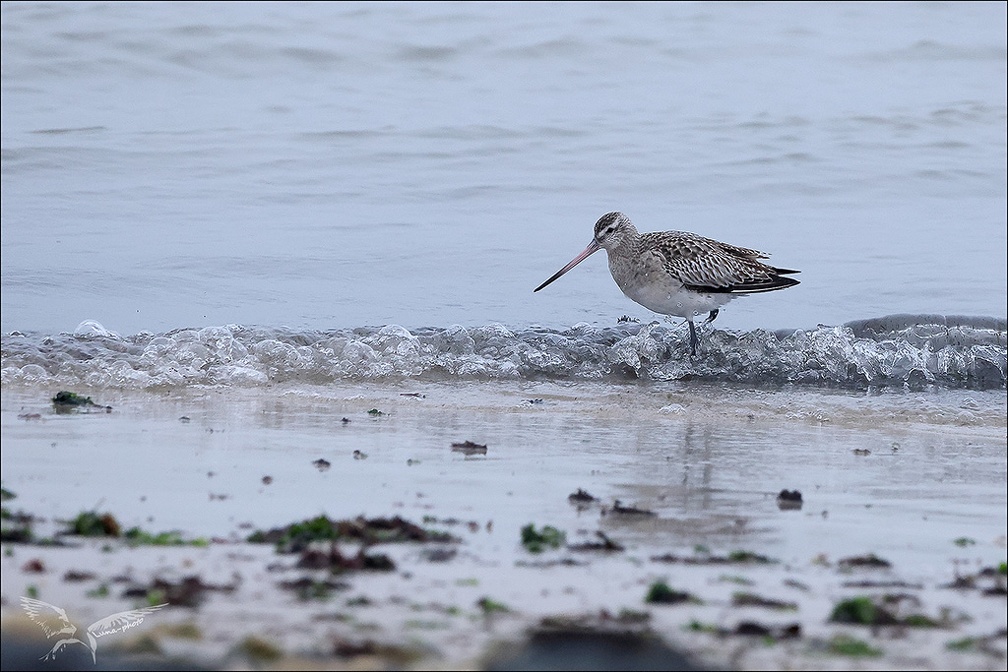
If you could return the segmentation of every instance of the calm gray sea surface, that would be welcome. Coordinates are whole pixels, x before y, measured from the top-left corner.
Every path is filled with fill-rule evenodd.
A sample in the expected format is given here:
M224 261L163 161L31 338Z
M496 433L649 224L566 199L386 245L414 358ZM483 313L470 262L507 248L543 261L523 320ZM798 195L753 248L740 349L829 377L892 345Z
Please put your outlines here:
M1006 3L793 4L367 3L22 3L2 4L2 331L68 332L87 319L120 334L233 324L320 330L395 323L409 328L496 324L563 328L581 322L608 326L625 313L646 322L656 317L620 294L600 253L542 292L531 290L584 248L601 213L622 209L644 230L683 229L772 253L771 263L803 271L795 289L738 299L724 309L716 326L730 330L809 328L901 312L1005 317L1006 302Z

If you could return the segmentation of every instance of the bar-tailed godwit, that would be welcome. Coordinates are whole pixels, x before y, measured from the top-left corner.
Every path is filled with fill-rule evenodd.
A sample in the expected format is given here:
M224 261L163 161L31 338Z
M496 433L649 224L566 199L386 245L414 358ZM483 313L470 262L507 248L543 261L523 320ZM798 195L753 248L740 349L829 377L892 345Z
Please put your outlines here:
M606 249L611 276L626 296L656 313L685 318L689 325L691 354L696 355L697 336L693 320L698 315L709 313L705 323L713 321L722 307L738 295L778 290L799 284L798 280L786 276L800 271L773 267L760 261L769 257L756 250L734 246L688 232L670 231L640 234L629 218L621 212L609 212L595 223L593 240L583 252L534 290L539 291L563 275L599 249Z

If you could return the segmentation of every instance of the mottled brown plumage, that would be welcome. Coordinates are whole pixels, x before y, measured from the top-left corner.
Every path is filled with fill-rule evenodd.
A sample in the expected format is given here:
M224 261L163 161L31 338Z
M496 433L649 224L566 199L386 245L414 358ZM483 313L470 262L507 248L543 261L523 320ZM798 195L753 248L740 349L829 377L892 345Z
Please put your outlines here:
M771 266L759 260L769 258L761 252L724 243L688 232L671 231L640 234L627 216L620 212L609 212L596 222L593 240L585 250L563 268L533 291L539 291L599 249L606 249L612 277L627 297L657 313L685 318L690 325L691 351L695 355L697 340L693 319L700 314L709 313L707 323L716 318L720 308L737 295L777 290L799 284L797 280L785 276L800 272Z

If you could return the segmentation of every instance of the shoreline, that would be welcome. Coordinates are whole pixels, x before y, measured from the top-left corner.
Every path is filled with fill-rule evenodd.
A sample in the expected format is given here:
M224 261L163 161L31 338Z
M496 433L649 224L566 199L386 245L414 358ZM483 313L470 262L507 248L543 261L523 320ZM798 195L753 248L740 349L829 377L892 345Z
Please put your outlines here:
M96 655L139 641L208 667L277 665L298 659L323 667L491 668L551 625L604 638L606 627L658 639L704 665L745 669L1004 669L1005 597L982 591L1003 586L1006 536L1004 392L870 393L796 390L768 391L723 385L506 383L436 384L409 382L286 389L205 389L166 393L77 390L112 408L112 413L56 415L47 402L55 390L4 387L2 410L4 488L17 495L4 508L39 515L38 536L52 536L80 511L111 512L122 526L208 539L205 546L131 546L120 539L71 538L77 549L3 543L4 644L12 627L28 625L18 599L29 591L86 622L140 604L137 589L200 577L198 606L172 606L151 615L136 632L102 639ZM413 542L366 545L366 552L388 556L394 570L299 570L297 556L243 540L251 533L320 516L336 520L400 518L460 539L449 546ZM882 600L903 594L893 613L924 616L940 624L929 627L851 625L829 621L839 602L860 597ZM564 531L564 544L535 555L521 545L521 527ZM650 589L660 581L695 598L674 604L645 602ZM775 499L782 488L802 491L802 509L781 509ZM840 635L861 642L868 653L856 655L834 651ZM450 447L463 440L487 446L486 455L466 455ZM841 561L875 555L890 567L862 567ZM582 488L598 500L581 509L567 499ZM302 580L320 591L316 597L279 586ZM768 559L769 563L720 562L740 552ZM241 649L250 641L264 643L268 661ZM363 546L343 540L336 547L349 558ZM948 588L963 576L975 577L973 588ZM82 581L65 580L71 568L94 575ZM765 628L763 634L739 632L745 622ZM605 538L623 550L596 548ZM108 597L88 597L104 584ZM25 571L37 559L45 571Z

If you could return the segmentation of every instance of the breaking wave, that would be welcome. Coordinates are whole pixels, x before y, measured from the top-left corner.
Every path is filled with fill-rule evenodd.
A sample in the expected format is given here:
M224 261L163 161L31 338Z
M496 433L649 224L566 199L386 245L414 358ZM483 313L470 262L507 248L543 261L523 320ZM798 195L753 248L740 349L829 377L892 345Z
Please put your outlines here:
M71 333L44 335L13 332L2 336L2 385L31 384L137 389L210 385L242 387L293 384L324 384L348 380L419 379L488 379L695 380L777 386L789 384L857 389L884 386L996 389L1006 387L1006 320L994 318L929 315L895 315L812 329L738 332L702 329L697 357L689 356L687 330L681 326L624 322L604 328L583 323L562 331L536 327L514 330L502 325L431 327L410 331L398 325L322 331L246 327L235 325L120 336L89 320Z

